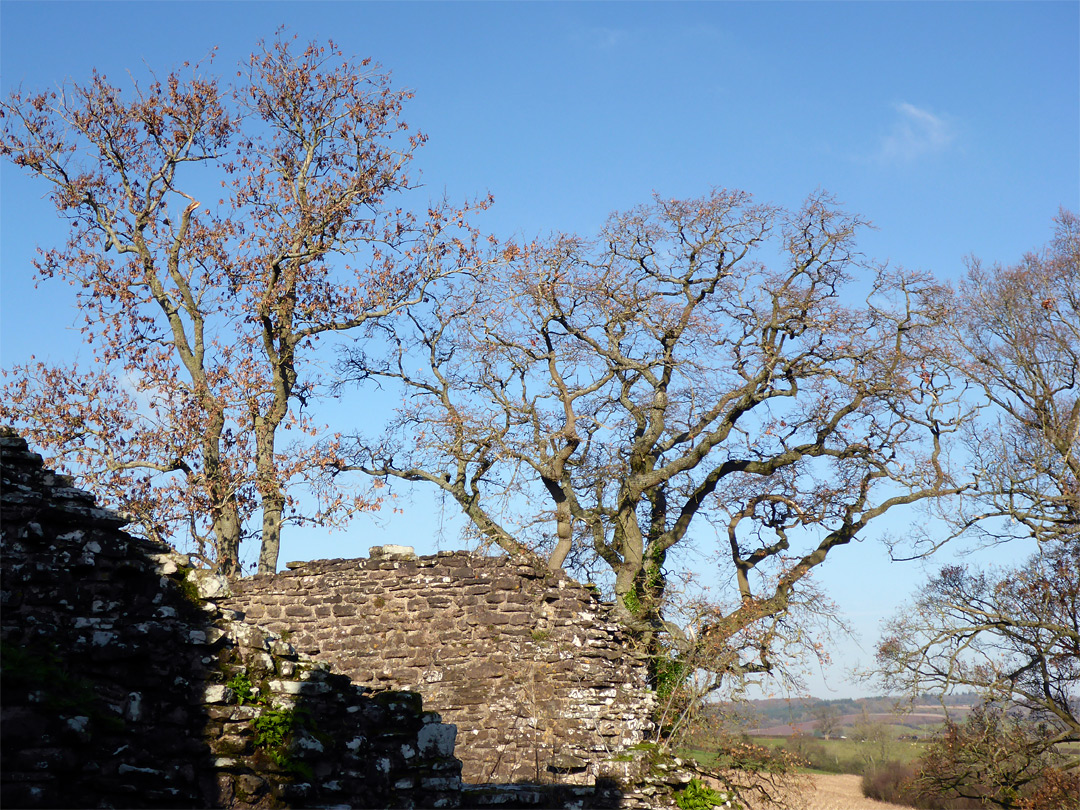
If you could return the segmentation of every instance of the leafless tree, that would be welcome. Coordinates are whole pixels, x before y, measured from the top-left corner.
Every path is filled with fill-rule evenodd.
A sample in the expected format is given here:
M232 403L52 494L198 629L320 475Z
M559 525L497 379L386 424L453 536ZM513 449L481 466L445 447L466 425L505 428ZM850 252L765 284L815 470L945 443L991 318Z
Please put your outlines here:
M961 565L946 566L924 586L911 607L903 610L888 626L878 649L878 660L886 685L912 694L973 687L992 703L1012 703L1048 726L1050 733L1032 738L1049 746L1080 739L1080 607L1080 295L1080 220L1064 209L1057 217L1055 238L1046 249L1028 254L1017 266L987 268L975 260L959 290L946 298L948 342L947 362L984 396L987 404L965 434L977 479L960 500L962 507L953 517L956 532L995 542L1021 538L1036 539L1039 550L1021 567L987 571Z
M872 521L893 510L959 490L949 473L947 443L964 415L934 343L942 292L929 277L871 266L856 250L860 219L844 214L825 194L815 194L795 213L756 203L744 192L718 190L696 200L663 200L612 216L595 240L563 235L522 249L506 245L503 266L444 287L428 304L381 328L386 354L355 349L341 365L345 378L394 386L403 403L383 436L357 435L348 466L384 480L427 481L458 503L482 539L551 567L565 566L596 577L614 598L623 621L654 655L712 646L714 678L774 670L774 651L788 643L811 643L787 612L800 602L808 574L834 550L859 538ZM698 613L693 634L686 633L668 604L671 553L709 530L716 532L732 597Z
M853 723L851 735L854 740L859 743L860 753L869 768L873 768L889 760L889 752L894 736L888 724L879 719L873 719L864 705L858 720Z
M818 730L825 739L830 739L839 733L841 726L842 713L839 707L834 704L822 701L817 704L812 708L811 713L815 719Z
M991 702L1015 704L1052 731L1039 739L1048 747L1067 742L1080 742L1080 544L1058 540L1046 543L1026 564L1013 570L990 573L961 566L947 566L924 587L912 606L905 608L888 625L876 655L887 688L913 694L972 687Z
M876 655L886 688L917 694L967 688L979 692L986 704L963 724L951 721L921 761L919 784L939 795L973 798L1003 806L1060 806L1077 761L1062 763L1064 743L1080 741L1080 371L1080 223L1074 213L1061 210L1051 244L1007 268L972 260L965 280L942 300L946 335L943 357L983 398L985 405L965 429L965 444L975 478L944 514L955 531L914 551L921 557L960 535L991 543L1034 538L1039 550L1022 566L986 571L963 565L945 566L887 626Z
M1074 213L1063 210L1057 215L1055 237L1045 249L1028 254L1018 265L985 267L979 260L971 260L968 274L951 300L949 324L955 367L983 394L990 405L971 426L967 442L979 483L964 498L965 508L954 516L958 532L974 533L994 542L1028 535L1039 541L1058 539L1080 542L1080 221Z

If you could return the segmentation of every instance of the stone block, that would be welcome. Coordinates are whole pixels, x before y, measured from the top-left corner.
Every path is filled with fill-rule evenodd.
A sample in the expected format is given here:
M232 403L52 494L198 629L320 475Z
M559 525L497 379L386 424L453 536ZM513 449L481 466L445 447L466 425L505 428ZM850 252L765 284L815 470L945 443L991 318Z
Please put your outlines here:
M417 744L420 755L427 757L452 757L454 753L457 731L457 727L451 724L429 723L420 728L417 738Z
M374 559L416 559L415 547L390 544L386 545L376 546L369 548L369 558Z
M220 704L229 702L233 699L234 695L233 691L223 684L211 684L204 687L203 698L204 702L210 704Z
M226 577L206 570L198 569L190 569L185 577L194 584L200 597L204 599L219 599L226 598L231 594L230 583Z

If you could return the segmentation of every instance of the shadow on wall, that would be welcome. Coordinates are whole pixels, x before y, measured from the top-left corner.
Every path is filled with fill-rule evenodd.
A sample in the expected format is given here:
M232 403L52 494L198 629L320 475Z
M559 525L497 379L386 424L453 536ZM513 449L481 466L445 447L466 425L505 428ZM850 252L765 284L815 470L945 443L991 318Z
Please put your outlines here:
M0 625L2 684L2 802L5 807L65 807L154 805L164 807L206 806L216 803L217 789L212 752L203 734L209 720L201 702L212 660L205 642L212 637L207 615L178 588L162 587L159 565L148 547L118 531L124 520L95 506L91 497L71 487L69 480L42 469L40 458L28 451L23 440L9 434L0 436L2 459L2 619Z
M654 696L648 687L647 657L635 651L615 618L588 586L519 558L483 556L457 550L419 557L407 546L375 546L369 558L288 562L286 572L251 577L232 583L233 593L219 604L245 614L245 621L289 636L297 648L368 688L414 691L458 728L464 782L474 784L533 782L588 786L609 775L610 759L652 737Z
M0 544L3 554L0 631L0 804L6 807L243 807L348 805L354 807L456 807L461 801L460 762L452 757L456 731L433 713L423 713L418 695L400 692L372 693L296 652L284 639L242 622L242 614L218 608L213 599L223 582L188 570L184 556L119 531L125 521L95 505L91 496L71 487L69 480L43 469L41 461L11 430L0 429Z

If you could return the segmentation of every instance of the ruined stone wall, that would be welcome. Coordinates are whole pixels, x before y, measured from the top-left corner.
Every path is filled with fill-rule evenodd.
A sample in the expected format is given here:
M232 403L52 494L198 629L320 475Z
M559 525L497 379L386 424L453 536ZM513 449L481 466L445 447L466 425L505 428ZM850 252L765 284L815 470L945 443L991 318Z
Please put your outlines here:
M588 783L606 774L604 761L624 748L640 743L651 728L652 693L647 689L644 660L630 649L620 629L592 591L561 573L538 570L523 560L451 552L422 557L375 548L371 559L290 563L288 571L272 576L257 576L233 583L233 595L221 603L245 614L246 620L285 635L296 647L369 687L414 690L460 730L456 755L464 762L463 779L470 783L522 781Z
M95 506L93 498L42 467L41 459L11 432L0 428L0 606L0 805L6 807L262 807L266 806L453 807L461 802L460 762L452 757L456 732L435 714L423 711L417 694L393 691L373 694L307 657L278 636L239 621L243 616L214 602L224 583L188 569L186 557L121 532L122 519Z
M653 698L645 687L643 662L627 651L621 633L591 592L563 575L537 571L519 561L454 553L418 559L413 555L295 565L287 574L232 582L192 567L186 556L121 532L122 520L53 472L10 430L0 427L0 807L347 807L650 808L674 806L673 793L690 778L677 760L664 764L654 746L620 750L643 739ZM461 732L424 706L467 721ZM463 785L457 753L470 762L470 785Z

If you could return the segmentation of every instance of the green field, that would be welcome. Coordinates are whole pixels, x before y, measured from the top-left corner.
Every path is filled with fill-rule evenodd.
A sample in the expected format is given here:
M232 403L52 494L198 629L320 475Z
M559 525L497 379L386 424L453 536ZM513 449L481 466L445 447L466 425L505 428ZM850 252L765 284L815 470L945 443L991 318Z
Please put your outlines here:
M799 769L808 772L861 774L872 765L880 765L883 761L912 762L922 753L925 742L890 739L884 742L858 741L851 739L826 739L805 737L797 744L792 744L787 737L751 737L749 742L771 749L785 749L800 756L809 766ZM695 759L702 767L710 767L716 764L718 754L699 742L696 746L687 747L680 752L681 756Z

